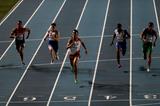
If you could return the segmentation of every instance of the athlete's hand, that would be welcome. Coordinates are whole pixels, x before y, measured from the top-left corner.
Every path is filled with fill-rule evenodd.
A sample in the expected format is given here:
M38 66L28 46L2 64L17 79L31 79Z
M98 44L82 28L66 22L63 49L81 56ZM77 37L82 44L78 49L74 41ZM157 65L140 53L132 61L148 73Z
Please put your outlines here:
M111 47L113 44L113 42L111 42L110 45Z
M85 51L86 55L88 53L86 49Z
M156 45L155 41L153 44L153 47L157 46Z
M28 36L25 38L28 39L30 37Z
M15 38L15 36L10 36L10 38Z

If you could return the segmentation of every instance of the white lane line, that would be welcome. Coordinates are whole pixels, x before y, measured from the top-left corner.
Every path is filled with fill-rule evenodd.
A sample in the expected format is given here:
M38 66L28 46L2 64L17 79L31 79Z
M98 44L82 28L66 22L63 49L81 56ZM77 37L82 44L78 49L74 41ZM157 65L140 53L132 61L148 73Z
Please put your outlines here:
M27 25L31 20L39 9L41 7L45 0L43 0L39 6L37 8L29 19L25 24L24 27L27 26ZM1 61L4 56L8 51L11 47L15 41L15 39L13 40L12 41L3 54L1 55L0 60Z
M9 12L2 20L0 23L0 27L7 19L19 6L24 0L19 0L21 1L18 1L15 5Z
M25 75L27 71L28 67L27 68L23 74L20 80L16 86L14 90L10 96L6 104L6 106L8 106L13 96L17 89L20 84L20 83ZM43 4L45 0L43 0L38 7L34 12L30 18L29 19L24 26L26 26L31 20L36 13L42 5ZM14 43L15 39L14 39L10 45L5 52L5 53L1 56L0 61L2 58L12 45Z
M133 50L132 45L133 41L132 43L132 38L133 34L131 33L133 33L132 29L133 21L133 1L131 0L130 3L130 36L131 34L130 41L130 67L129 80L129 102L130 106L132 106L132 69L133 65L132 67L133 64L132 59L133 59L132 55L133 57Z
M94 35L96 36L92 35L90 36L82 36L80 37L86 39L93 38L100 38L102 36ZM43 39L26 39L26 41L38 41ZM114 35L104 35L104 38L109 38L113 36ZM11 41L0 41L0 43L9 43L13 41ZM64 39L69 39L71 37L63 37L59 38L63 40ZM139 37L139 34L132 34L133 37Z
M159 36L160 36L160 28L158 16L157 11L155 0L153 0L153 2L155 13L157 24Z
M135 106L151 106L156 105L160 105L160 103L145 103L147 104L142 104L132 105Z
M105 27L108 15L109 10L110 0L108 0L108 1L106 9L105 17L102 31L100 43L97 57L95 68L92 82L90 93L88 102L88 106L91 106L91 102L93 91L95 80L98 66L100 54L101 53L101 49L103 41L104 31L105 33Z
M21 65L15 65L15 66L0 66L0 69L6 69L6 68L19 68L19 67L23 67ZM101 60L99 60L99 62L112 62L112 61L117 61L117 59L101 59ZM50 63L39 63L39 64L32 64L31 66L45 66L45 65L51 65ZM87 60L87 61L79 61L79 63L95 63L97 60ZM142 57L132 58L132 60L143 60L143 58ZM130 58L122 58L121 61L127 61L130 60ZM54 63L54 65L59 65L62 64L62 61L56 63ZM160 57L152 57L152 59L160 59ZM70 62L68 61L65 62L64 64L70 64ZM53 65L53 64L52 64Z
M148 106L149 104L149 106L153 105L157 105L160 104L158 101L160 100L160 99L148 99L150 100L142 99L133 99L133 101L146 101L151 102L152 101L157 102L159 103L154 103L142 104L132 105L135 106ZM70 101L59 100L55 101L51 101L51 103L85 103L89 101L87 100L82 100ZM108 101L117 102L123 102L121 101L126 102L130 100L126 99L117 99L115 100L92 100L92 102L110 102ZM30 103L35 104L40 103L44 103L48 102L44 100L45 101L42 100L40 101L28 101L25 103ZM23 101L12 101L10 103L18 104L22 104L25 102ZM4 103L3 104L7 102L4 101L0 101L0 104Z
M59 79L61 74L66 60L68 55L69 50L67 50L67 51L64 58L59 72L54 85L50 95L46 106L49 106L50 104L50 102L53 96L53 94L57 85ZM88 3L88 0L86 0L85 4L82 11L79 19L77 24L76 29L78 29L80 23L85 10Z

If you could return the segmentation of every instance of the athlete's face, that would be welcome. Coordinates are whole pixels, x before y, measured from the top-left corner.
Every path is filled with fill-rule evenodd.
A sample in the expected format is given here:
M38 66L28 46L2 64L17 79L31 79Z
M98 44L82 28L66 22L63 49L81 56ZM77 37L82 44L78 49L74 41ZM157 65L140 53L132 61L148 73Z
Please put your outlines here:
M22 23L21 22L17 22L17 27L20 28L22 27Z
M78 33L73 31L72 35L74 40L76 40L78 37Z
M53 24L52 27L52 29L55 29L56 28Z
M148 29L151 30L155 27L153 26L149 26Z

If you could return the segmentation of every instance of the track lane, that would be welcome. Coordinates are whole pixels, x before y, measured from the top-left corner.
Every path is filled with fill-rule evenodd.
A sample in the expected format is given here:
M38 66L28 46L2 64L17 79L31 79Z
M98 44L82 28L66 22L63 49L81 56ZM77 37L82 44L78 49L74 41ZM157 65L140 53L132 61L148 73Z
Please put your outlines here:
M115 61L107 61L99 62L97 70L96 79L94 84L94 88L92 98L91 106L107 106L105 105L114 106L120 105L125 106L129 106L129 60L125 60L127 61L121 61L122 67L123 68L119 69L117 67L117 62ZM117 23L121 23L123 26L123 28L128 30L129 32L130 22L130 1L126 0L120 0L122 1L115 0L111 0L110 5L108 16L105 28L105 35L112 35ZM104 37L103 40L102 47L100 55L100 60L103 59L109 60L111 59L115 59L116 55L115 46L114 48L115 45L111 47L110 45L111 39L111 37ZM127 51L126 56L120 58L129 58L129 42L126 43L128 43L127 47ZM97 100L101 100L103 102L94 102Z
M133 60L133 82L132 80L133 86L133 101L133 105L142 105L140 104L151 106L157 106L160 104L155 104L160 102L158 99L160 89L159 85L159 81L160 77L158 76L160 73L158 72L159 68L159 59L152 58L151 72L147 73L145 67L144 69L145 63L145 61L143 60ZM157 25L155 13L154 9L153 0L140 0L142 1L137 0L133 0L133 33L141 33L141 32L148 24L148 22L152 21L154 24L155 29L157 32ZM142 47L142 43L139 37L137 38L133 38L133 58L138 56L143 58ZM153 48L153 52L152 56L158 56L159 58L159 39L157 42L157 46ZM152 96L155 95L155 98Z
M17 21L18 20L22 20L24 24L25 23L26 23L29 18L33 13L37 7L38 7L42 0L35 0L37 1L29 0L24 0L15 10L1 25L0 27L1 37L1 41L6 41L10 40L11 41L10 37L9 39L10 33L13 27L15 27L15 25ZM1 52L0 50L0 57L9 45L10 43L10 42L8 43L1 43L0 48ZM26 12L23 12L24 11Z
M26 104L30 105L38 105L42 106L46 105L47 101L51 91L52 87L57 76L57 74L60 68L60 64L58 65L50 65L50 64L48 65L37 67L33 65L31 66L22 81L13 98L11 102L14 102L23 101L23 98L27 96L30 97L34 96L37 98L36 101L35 103L34 101ZM67 1L61 11L56 20L57 25L59 29L63 28L63 31L60 30L61 36L67 36L66 33L68 33L70 34L76 23L85 1L86 0L78 1L67 0ZM42 47L39 52L38 53L38 54L42 52L41 51L42 48L43 54L41 54L41 57L45 56L47 54L48 57L48 48L43 49L43 44ZM20 105L25 104L27 103L25 102L20 104L16 103L11 103L11 105ZM33 63L36 62L38 62L39 64L39 57L37 54L36 59L37 57L38 61L35 61L34 59ZM74 16L72 16L71 21L69 21L71 14L74 14ZM72 10L73 12L70 12L70 16L68 11L69 11ZM66 19L64 20L63 20L63 24L61 19ZM36 102L38 101L45 101L43 102ZM76 8L74 7L78 8L73 10L71 9ZM32 85L33 89L30 89ZM67 26L63 25L66 24ZM45 42L44 44L46 44ZM69 29L71 30L68 30ZM50 62L50 59L49 60ZM22 96L19 96L20 95Z
M3 69L3 67L8 66L17 66L21 65L19 62L19 57L16 52L14 43L12 46L4 57L0 62L1 69L0 70L0 75L1 85L3 85L0 89L0 94L2 94L1 102L2 101L6 101L10 95L12 91L17 83L23 72L24 72L25 66L23 68L22 66L17 68L7 68ZM27 27L29 27L34 31L36 30L37 26L39 26L39 28L39 30L36 34L32 33L29 39L36 38L42 38L47 29L50 24L53 17L54 17L58 10L61 3L60 1L53 3L55 4L50 4L54 1L52 0L46 0L34 17L32 19L28 25ZM30 60L30 59L33 54L33 53L36 49L36 48L39 43L39 41L35 42L26 42L26 46L24 52L26 65ZM47 20L43 20L44 18L44 13L45 13L46 18L45 19ZM39 25L39 24L43 25L44 26L40 26ZM47 12L44 11L49 11ZM50 7L47 7L48 6ZM41 21L42 20L44 21Z

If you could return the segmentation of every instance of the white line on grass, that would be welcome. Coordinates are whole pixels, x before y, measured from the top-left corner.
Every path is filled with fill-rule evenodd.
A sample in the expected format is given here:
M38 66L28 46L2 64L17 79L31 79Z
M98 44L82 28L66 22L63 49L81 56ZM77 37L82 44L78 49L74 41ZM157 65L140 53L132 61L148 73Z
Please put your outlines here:
M100 54L101 53L101 49L103 41L103 39L105 28L106 23L109 9L110 1L111 0L108 0L106 11L105 16L104 23L102 31L100 43L97 57L95 68L93 78L91 87L90 94L88 102L88 106L91 106L91 102L93 90L96 76L98 66Z
M21 78L16 86L14 90L10 96L6 104L6 106L8 106L13 96L21 82L27 71L27 70L29 67L27 65L27 67ZM45 0L43 0L36 10L34 12L30 18L29 19L24 26L26 26L30 21L39 9L41 7ZM14 42L15 40L15 38L12 42L3 55L4 57L5 54L9 49ZM2 55L0 59L1 61L2 57Z
M49 106L51 100L56 87L60 76L64 66L66 59L68 55L69 50L67 50L67 51L64 58L59 72L54 85L50 95L49 98L49 99L46 106ZM77 24L76 29L78 29L80 23L85 10L88 3L88 0L86 0L85 4L82 11L79 19Z
M132 60L133 56L132 58L133 51L132 44L132 35L133 37L132 32L133 34L132 30L132 26L133 14L133 1L131 0L130 3L130 8L131 6L130 11L130 36L131 34L130 41L130 69L129 80L130 78L129 83L129 87L130 85L129 90L129 102L130 106L132 106L132 62L133 64Z
M27 26L27 25L31 20L39 9L44 2L46 0L43 0L39 6L37 8L29 19L25 24L24 27ZM8 51L11 47L15 41L15 39L13 40L12 41L3 54L1 55L0 60L1 61L4 56Z
M7 19L18 7L24 0L20 0L22 1L17 2L14 7L14 8L11 9L8 14L4 17L0 23L0 27Z

